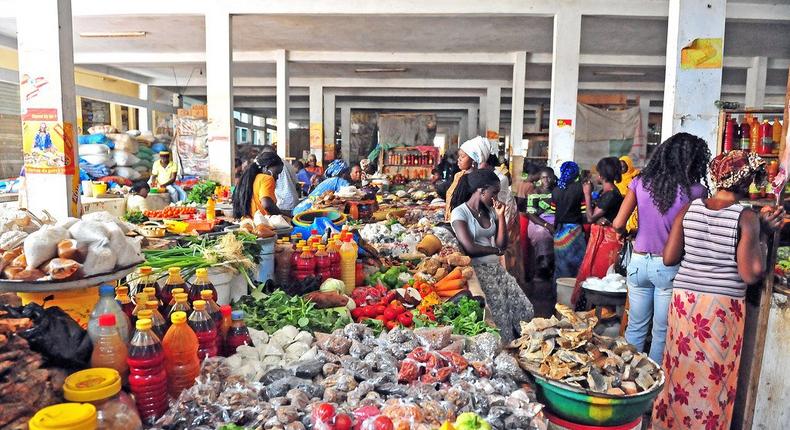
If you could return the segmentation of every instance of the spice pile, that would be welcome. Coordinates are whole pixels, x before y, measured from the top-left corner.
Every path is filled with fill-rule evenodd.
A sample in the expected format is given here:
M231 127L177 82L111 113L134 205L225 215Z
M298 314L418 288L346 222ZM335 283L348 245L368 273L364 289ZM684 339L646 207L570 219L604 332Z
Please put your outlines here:
M599 336L592 332L597 320L593 311L582 313L573 312L569 307L557 304L556 309L562 318L536 318L529 322L522 323L522 337L512 343L510 347L518 349L518 361L523 368L544 377L596 392L619 396L632 395L651 390L663 381L662 370L645 354L637 352L635 347L621 338L610 338Z

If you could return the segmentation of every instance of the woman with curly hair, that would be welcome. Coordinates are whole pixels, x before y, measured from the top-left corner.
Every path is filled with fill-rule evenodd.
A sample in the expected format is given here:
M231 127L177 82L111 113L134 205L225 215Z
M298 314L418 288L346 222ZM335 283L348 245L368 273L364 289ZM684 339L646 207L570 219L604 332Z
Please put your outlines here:
M716 157L710 164L710 176L717 190L711 198L696 199L683 207L674 222L663 255L663 264L681 266L674 280L668 320L669 333L662 367L666 374L666 382L654 405L653 429L686 428L730 428L736 393L746 311L745 298L747 286L758 282L764 276L768 234L780 227L784 216L783 208L765 208L759 213L738 203L747 195L749 187L766 164L757 154L736 150Z
M633 245L633 253L627 268L628 298L630 305L628 323L624 338L643 351L648 330L652 320L652 339L649 352L650 359L660 362L664 350L667 327L667 314L672 293L672 282L678 270L678 265L665 265L662 257L672 224L681 209L691 201L708 195L706 172L710 154L705 140L687 133L677 133L657 147L648 164L628 186L628 192L612 225L619 233L624 234L627 221L636 208L639 214L639 225Z

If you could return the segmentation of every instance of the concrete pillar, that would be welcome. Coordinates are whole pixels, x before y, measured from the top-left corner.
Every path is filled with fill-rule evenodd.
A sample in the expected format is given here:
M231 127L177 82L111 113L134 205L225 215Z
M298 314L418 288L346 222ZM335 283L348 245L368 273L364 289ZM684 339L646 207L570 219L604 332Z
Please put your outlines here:
M581 21L580 13L567 7L562 7L554 17L553 42L553 57L550 103L549 138L549 166L557 169L562 162L573 160L574 154L579 68Z
M287 50L278 50L275 55L276 57L276 102L277 124L277 151L280 156L284 158L290 155L289 140L289 78L288 55Z
M747 70L746 83L745 106L752 108L760 108L764 107L765 99L765 94L767 74L767 57L753 57L752 64Z
M153 128L154 126L152 117L153 113L152 109L150 109L150 103L149 86L146 84L139 84L138 97L145 101L146 106L139 108L138 129L141 131L149 131L154 132Z
M118 131L123 132L122 115L122 105L115 103L110 103L110 125L117 129Z
M666 66L662 128L662 142L678 132L687 132L698 136L707 142L712 154L716 154L717 142L718 110L714 103L720 98L722 77L721 56L720 51L718 64L697 64L693 61L697 56L697 50L688 48L697 38L718 41L718 49L723 49L723 45L726 11L726 0L710 0L702 2L695 0L670 0L669 4ZM686 56L685 66L681 61L684 48L688 49ZM705 52L700 52L704 56L710 55Z
M16 19L21 109L25 174L25 198L20 198L20 206L25 207L39 215L45 210L57 219L62 220L69 216L78 216L80 211L78 155L75 137L76 115L76 100L74 72L71 0L29 0L18 5Z
M474 135L481 135L485 136L486 124L486 109L488 97L486 96L480 96L479 108L478 125L477 130L479 131Z
M647 145L647 139L649 128L650 103L651 101L649 98L641 96L639 102L643 139L642 144ZM646 151L646 145L645 149Z
M333 160L338 156L335 152L335 132L336 128L335 117L335 94L329 92L323 96L323 125L324 139L323 160L329 161ZM323 163L322 159L318 159L319 163Z
M486 120L485 125L486 135L492 135L491 131L496 134L497 139L499 135L500 123L501 87L487 87L486 104Z
M478 135L478 128L479 124L478 115L478 108L469 108L467 112L467 125L468 129L467 134L468 138L472 138ZM462 141L458 143L464 143Z
M522 145L524 118L525 83L526 77L526 52L521 51L514 54L513 78L511 111L511 131L510 135L511 141L512 154L521 156L525 155L523 151Z
M468 114L463 114L458 124L458 135L459 143L462 143L470 138L468 134L468 130L469 116Z
M235 152L235 122L233 116L232 51L231 16L217 3L211 7L205 17L206 39L206 72L208 116L208 133L209 175L211 179L226 185L232 185L233 179Z
M350 105L343 105L341 108L341 130L342 158L347 162L351 162L351 112Z
M309 115L310 153L315 154L320 163L323 158L323 87L319 84L309 86Z

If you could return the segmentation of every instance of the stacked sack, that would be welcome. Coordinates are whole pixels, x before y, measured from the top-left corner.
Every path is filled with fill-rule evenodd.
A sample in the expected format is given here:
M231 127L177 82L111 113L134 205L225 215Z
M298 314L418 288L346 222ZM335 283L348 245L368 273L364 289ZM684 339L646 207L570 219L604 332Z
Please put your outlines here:
M90 128L88 135L79 136L78 140L79 146L78 150L80 158L80 169L92 179L99 179L110 175L115 164L113 159L111 153L115 145L113 141L106 136L116 130L110 126L96 126Z
M150 166L144 166L136 155L138 151L139 146L135 138L127 133L113 133L106 136L114 142L114 148L111 155L115 166L115 175L125 178L131 181L136 181L145 177L143 175Z

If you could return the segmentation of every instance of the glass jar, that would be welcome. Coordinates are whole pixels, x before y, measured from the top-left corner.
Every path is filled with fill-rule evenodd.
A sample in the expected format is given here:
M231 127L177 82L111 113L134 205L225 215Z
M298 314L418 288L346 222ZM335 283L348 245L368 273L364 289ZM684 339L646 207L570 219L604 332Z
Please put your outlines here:
M89 403L96 407L97 417L97 430L139 430L143 428L135 403L129 395L121 390L121 378L117 370L106 368L93 368L73 373L65 379L63 388L65 400L76 402Z

